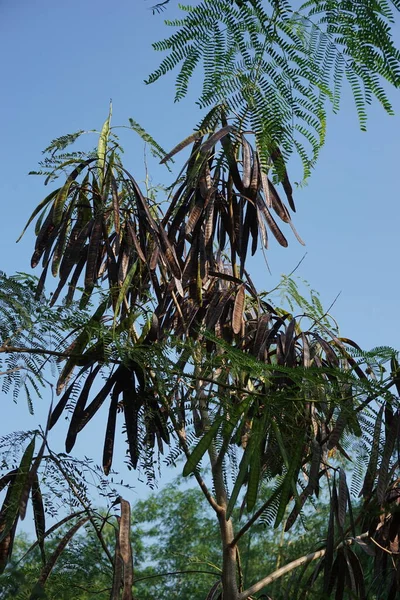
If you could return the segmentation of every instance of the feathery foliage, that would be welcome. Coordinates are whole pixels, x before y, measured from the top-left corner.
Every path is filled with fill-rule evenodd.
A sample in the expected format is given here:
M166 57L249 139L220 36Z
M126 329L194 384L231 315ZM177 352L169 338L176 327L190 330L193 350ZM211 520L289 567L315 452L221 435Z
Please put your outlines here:
M207 594L211 600L221 593L225 600L247 600L282 575L281 569L244 589L238 544L257 521L288 531L306 517L324 489L330 508L326 539L316 553L286 567L287 571L316 560L310 583L320 577L324 595L366 597L366 582L355 544L374 555L376 573L384 581L376 597L395 598L400 588L397 572L400 546L398 441L400 426L398 353L384 346L364 353L353 340L343 337L313 290L309 300L289 275L277 287L285 297L285 307L276 306L271 293L258 292L248 272L249 254L270 247L271 239L286 248L288 226L301 244L291 218L296 206L286 164L293 150L299 154L307 178L324 141L327 103L338 109L342 82L347 77L353 92L362 129L366 124L366 107L374 97L391 113L383 82L399 85L399 54L393 43L390 26L398 1L309 1L296 10L285 0L204 0L184 8L185 17L169 23L178 31L154 47L168 54L148 82L179 66L175 100L183 99L198 63L203 63L204 74L199 106L209 110L195 131L166 154L153 137L131 118L130 126L165 164L190 145L189 157L169 190L162 189L162 199L144 190L122 163L123 150L112 124L112 106L92 150L66 151L85 131L55 139L46 150L38 173L46 177L45 183L62 182L37 205L26 226L36 219L32 267L42 264L42 273L33 294L32 281L5 280L6 292L0 296L1 351L6 357L5 385L20 384L15 356L21 353L34 383L44 381L40 356L56 356L62 364L55 390L60 397L51 410L45 433L32 435L19 462L0 479L6 494L0 514L0 557L3 568L10 558L18 519L25 515L28 497L32 497L40 548L44 556L43 505L38 476L48 433L66 411L71 412L65 450L71 453L78 435L103 406L107 406L102 468L107 476L112 470L117 420L123 418L129 468L141 469L151 486L155 481L155 468L168 448L167 465L184 458L183 475L194 477L218 519L223 550L223 572ZM132 599L133 570L129 536L129 505L122 498L116 541L111 598ZM97 529L84 497L73 494L86 513L70 528L43 567L34 594L39 595L60 553L87 519ZM49 271L59 282L49 302L43 294ZM73 491L77 485L56 456L50 457ZM355 520L350 489L361 496L361 509ZM346 480L354 454L359 459L350 488ZM211 467L212 486L202 477L205 459ZM244 520L234 532L232 517L238 510ZM44 351L39 345L50 339L56 349ZM10 345L13 338L21 340L21 349ZM20 301L27 288L29 304ZM81 294L78 306L73 303L76 291ZM154 7L155 12L164 9L166 1ZM35 456L36 438L43 442ZM280 198L280 183L288 205Z
M347 80L353 93L361 128L366 129L367 107L375 97L389 114L393 112L384 85L385 80L396 87L400 85L400 54L394 43L390 27L394 20L394 12L400 9L398 2L359 0L355 2L309 0L297 8L285 0L236 0L204 0L193 5L178 6L186 14L181 18L165 22L177 31L164 40L153 44L154 49L167 54L158 67L149 77L146 83L152 83L173 69L180 68L176 80L175 101L184 98L196 67L202 65L203 87L198 103L201 108L223 107L231 123L240 131L254 131L263 169L271 168L270 158L278 146L285 162L294 150L303 162L305 179L309 176L325 138L327 103L331 103L335 112L339 109L342 81Z

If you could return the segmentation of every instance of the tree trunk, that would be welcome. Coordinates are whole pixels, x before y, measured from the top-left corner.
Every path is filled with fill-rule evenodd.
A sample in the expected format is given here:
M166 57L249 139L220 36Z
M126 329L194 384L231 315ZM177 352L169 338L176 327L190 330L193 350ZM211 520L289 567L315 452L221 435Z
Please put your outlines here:
M238 600L239 592L237 582L237 551L236 546L232 548L230 544L234 538L233 526L231 520L226 521L226 512L225 509L218 514L221 536L223 557L222 574L223 600Z
M222 565L222 585L223 591L222 596L223 600L238 600L239 595L237 571L237 546L232 547L230 545L234 538L232 519L226 520L226 511L228 504L228 495L223 476L223 458L226 451L223 447L218 452L213 441L208 450L212 470L212 475L216 498L217 505L216 512L219 522L221 536L223 560ZM207 392L203 391L206 384L200 378L196 381L198 405L204 426L209 430L210 422ZM219 371L214 372L214 378ZM200 356L199 358L199 365L201 363Z

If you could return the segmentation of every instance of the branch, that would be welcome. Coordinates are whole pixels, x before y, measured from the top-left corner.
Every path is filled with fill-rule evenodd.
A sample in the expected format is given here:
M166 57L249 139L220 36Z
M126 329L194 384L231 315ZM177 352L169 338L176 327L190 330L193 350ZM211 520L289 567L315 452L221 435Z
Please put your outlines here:
M162 573L146 576L140 577L135 579L135 584L140 581L151 579L159 577L163 577L179 575L184 574L190 574L197 573L214 575L215 576L220 577L220 573L214 571L198 570L187 570L185 571L177 571Z
M210 460L212 472L212 476L215 492L217 502L220 508L220 514L221 512L221 508L225 509L228 501L227 497L227 493L223 478L222 469L223 450L221 447L221 459L219 462L214 440L212 441L208 449L208 453ZM208 403L206 399L206 395L204 389L204 381L197 372L198 367L196 366L195 370L196 382L196 391L202 422L207 430L211 428L210 418L208 410ZM209 395L212 393L210 388Z
M252 595L258 592L265 587L299 566L304 565L324 556L326 552L326 549L322 549L299 558L287 564L259 581L243 592L238 596L238 600L247 600ZM355 538L350 538L338 545L336 551L342 547L351 545L359 539L369 537L368 531Z
M69 515L68 515L48 529L43 535L43 539L52 534L56 529L60 527L65 523L72 519L81 515L87 511L81 510ZM28 549L16 563L17 566L22 562L31 551L39 545L39 541L37 539Z
M22 370L26 368L23 366L17 366L19 367L15 367L6 371L0 372L0 376L10 375L11 374L20 370Z
M43 348L32 348L18 347L10 346L4 343L0 348L0 353L25 353L34 354L47 355L54 356L62 358L67 358L75 356L78 358L78 355L70 354L63 352L54 351Z
M51 450L46 443L49 453L49 458L54 462L61 473L67 482L73 494L84 509L93 527L101 545L104 551L112 566L114 566L114 560L108 548L101 532L97 526L90 508L84 500L77 490L75 485L66 471L58 457Z
M240 530L236 535L230 544L231 547L233 547L237 544L240 539L248 530L261 515L280 492L282 485L282 483L273 493L268 499L253 515L247 522Z
M34 348L16 347L3 344L0 348L0 353L22 353L45 355L53 356L61 358L74 358L78 359L82 358L82 354L69 353L49 350L44 348ZM122 361L120 360L107 359L107 361L116 364L121 364Z

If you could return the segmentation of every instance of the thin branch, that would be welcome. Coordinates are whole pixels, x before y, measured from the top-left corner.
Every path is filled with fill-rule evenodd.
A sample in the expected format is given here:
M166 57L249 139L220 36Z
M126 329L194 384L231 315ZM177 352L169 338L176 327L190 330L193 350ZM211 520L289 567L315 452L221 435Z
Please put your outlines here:
M70 520L81 515L87 511L82 510L69 515L68 515L60 521L55 524L46 531L43 535L43 539L50 535L57 529ZM21 557L16 564L19 565L33 549L39 545L39 541L37 539Z
M306 257L308 253L306 252L294 268L287 276L287 278L290 278L295 272L299 267ZM266 291L267 296L272 294L272 293L278 289L279 289L282 284L282 282L281 282L271 290L267 292Z
M240 594L238 600L245 600L265 587L281 577L292 570L302 565L307 564L312 561L317 559L325 555L326 551L325 549L318 551L302 557L295 560L274 572L268 576L258 582Z
M67 482L73 494L77 499L83 507L95 531L101 545L105 553L111 564L114 566L114 560L106 544L102 534L97 525L93 517L92 510L91 512L90 508L76 489L76 487L66 471L62 465L61 461L58 458L51 450L47 444L49 452L49 456L53 461Z
M324 556L326 552L326 549L322 549L299 558L291 562L277 570L253 585L238 596L238 600L247 600L252 595L258 592L265 587L278 579L287 573L302 565L304 565ZM351 545L361 539L369 537L368 531L355 538L350 538L339 544L336 549L337 550L345 546Z
M82 358L82 354L78 354L62 352L49 350L44 348L30 348L9 346L3 344L0 348L0 353L23 353L45 355L53 356L61 358ZM120 360L107 359L107 363L108 362L116 364L121 364L122 361Z
M45 355L49 355L58 357L63 358L68 358L72 356L76 356L76 355L60 352L50 350L42 348L30 348L10 346L5 344L0 347L0 353L25 353Z
M243 388L221 382L212 378L208 378L202 375L194 375L186 373L182 373L177 371L172 371L172 374L177 375L183 378L187 378L195 381L200 380L204 381L208 383L214 384L223 388L237 392L244 393L250 395L259 396L265 398L265 393L258 392L254 390L253 391L247 390ZM274 364L274 368L276 367Z
M282 483L273 493L268 499L253 515L247 522L240 530L236 535L230 544L231 547L235 547L240 539L248 530L254 523L262 514L279 493L282 486Z
M341 290L336 296L322 317L323 318L324 318L329 315L330 317L329 313L332 308L340 296L342 292Z
M140 581L161 577L174 576L184 574L192 574L196 573L207 574L213 575L220 578L220 574L218 572L214 572L203 570L187 570L185 571L176 571L157 574L146 576L141 577L135 579L135 584Z
M0 372L0 376L10 375L11 374L20 370L26 369L25 368L25 367L21 365L13 368L6 371Z
M217 503L221 508L225 509L227 505L227 491L224 483L221 466L222 466L222 456L219 462L214 440L212 441L208 449L208 453L210 460L213 481ZM204 390L204 381L201 377L198 364L195 368L196 386L196 394L199 406L202 422L207 430L211 427L209 411L208 410L208 403L206 400L206 394ZM220 374L221 369L217 369L216 375ZM210 388L208 396L210 396L212 388ZM198 350L195 351L196 358L198 354Z

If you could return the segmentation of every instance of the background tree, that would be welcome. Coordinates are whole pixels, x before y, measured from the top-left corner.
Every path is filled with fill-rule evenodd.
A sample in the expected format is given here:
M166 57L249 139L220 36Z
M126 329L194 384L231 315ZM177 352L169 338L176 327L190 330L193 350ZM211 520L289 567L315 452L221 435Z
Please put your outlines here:
M135 580L134 595L140 599L169 598L201 600L205 598L212 582L220 577L220 558L218 529L212 514L207 508L200 490L191 488L180 489L175 481L157 494L153 494L145 501L135 502L132 507L132 538L135 550ZM75 535L59 558L47 583L46 594L49 600L74 598L81 600L92 597L109 599L113 576L112 568L91 526ZM252 530L251 537L241 548L244 580L253 580L264 573L273 571L280 560L287 562L308 552L324 534L325 513L330 507L324 507L321 514L312 518L309 531L304 531L288 545L281 536L261 524ZM2 586L2 598L18 598L29 597L32 587L32 582L38 579L42 565L38 548L27 553L31 544L24 534L16 537L13 562L0 579ZM288 597L291 573L285 582L281 582L271 593L277 598ZM50 554L69 527L65 526L48 538L47 547ZM114 544L114 532L111 524L105 524L102 534L111 552ZM313 592L316 598L321 590L317 587Z

